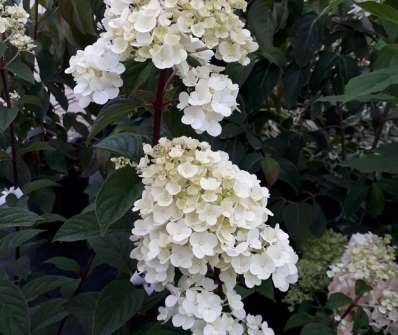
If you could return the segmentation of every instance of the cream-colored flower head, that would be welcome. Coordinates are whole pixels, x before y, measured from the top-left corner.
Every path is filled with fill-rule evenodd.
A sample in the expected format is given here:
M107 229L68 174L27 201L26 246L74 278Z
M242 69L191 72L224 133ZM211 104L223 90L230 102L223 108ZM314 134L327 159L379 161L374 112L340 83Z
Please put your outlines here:
M32 38L26 35L26 25L29 19L29 15L24 9L21 5L5 5L4 1L0 1L0 33L1 37L0 41L7 41L16 48L20 51L24 51L31 52L35 46Z
M267 207L269 195L268 188L262 187L256 176L241 170L229 160L228 154L221 151L213 151L208 143L186 137L182 137L171 140L162 138L159 144L153 147L149 145L144 146L145 156L138 165L138 170L145 187L142 198L135 203L134 210L140 213L141 219L136 220L131 239L137 244L130 256L138 261L137 267L148 283L153 284L157 290L172 286L181 287L181 283L175 281L182 276L192 281L193 287L202 287L198 280L215 280L223 290L229 306L233 305L237 316L244 318L245 312L234 289L240 277L248 288L252 288L271 278L275 286L282 291L287 291L290 284L296 282L298 278L296 263L298 258L289 243L289 237L278 226L274 228L266 224L271 213ZM222 317L222 313L219 309L221 297L208 297L202 300L183 289L184 299L211 302L209 315ZM194 309L190 307L176 324L191 329L198 318L212 325L206 329L212 329L214 320L207 319L205 315L191 319L185 319L186 314L191 317ZM264 323L264 329L270 334Z

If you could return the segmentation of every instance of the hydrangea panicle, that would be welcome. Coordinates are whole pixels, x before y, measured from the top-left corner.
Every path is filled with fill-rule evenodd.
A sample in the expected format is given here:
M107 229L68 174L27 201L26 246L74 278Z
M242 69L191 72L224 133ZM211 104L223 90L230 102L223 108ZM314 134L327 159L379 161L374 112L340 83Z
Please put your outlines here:
M355 287L358 280L362 280L372 287L371 291L364 294L360 299L358 303L368 315L370 325L376 332L383 331L384 334L397 334L398 330L398 265L395 261L395 248L391 246L391 236L380 237L371 233L365 234L353 234L340 261L332 265L328 274L332 279L329 289L329 293L341 292L354 299L356 295ZM352 333L352 314L339 323L338 331L339 335L348 334Z
M267 188L261 186L256 176L241 170L231 162L225 152L212 150L208 143L185 137L170 140L162 138L157 146L144 145L144 156L138 165L138 171L145 187L141 199L135 203L134 210L140 213L141 218L135 222L131 238L136 246L130 256L138 261L137 268L147 282L159 291L167 287L172 294L166 301L166 307L160 310L160 320L171 320L175 326L193 330L193 334L274 334L265 322L246 316L240 296L235 291L237 280L243 279L247 287L251 288L270 278L278 289L285 292L298 278L297 264L298 258L289 243L289 237L278 226L274 228L266 224L271 213L267 207L269 192Z

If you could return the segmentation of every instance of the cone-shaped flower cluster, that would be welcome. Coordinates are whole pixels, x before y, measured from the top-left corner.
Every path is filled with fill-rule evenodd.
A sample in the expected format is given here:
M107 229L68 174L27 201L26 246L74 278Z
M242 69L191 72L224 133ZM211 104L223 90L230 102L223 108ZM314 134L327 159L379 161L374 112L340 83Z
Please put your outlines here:
M398 265L395 261L395 250L391 245L391 237L387 236L383 238L368 232L367 234L356 234L352 236L340 261L332 266L328 274L333 280L329 287L330 293L342 292L352 298L356 298L356 291L355 289L357 280L362 280L371 286L372 290L361 297L358 303L365 311L368 315L371 327L377 332L382 331L386 334L398 334ZM338 329L339 335L351 334L353 325L351 316L341 321Z
M26 26L29 19L29 15L24 9L21 5L6 5L4 0L0 0L0 42L8 41L16 48L21 51L25 51L30 52L34 48L34 44L32 38L25 34Z
M156 147L144 146L145 156L138 166L145 188L141 199L135 203L134 210L139 212L142 218L135 222L132 239L137 244L131 255L138 263L138 270L143 273L145 280L159 290L168 287L172 294L161 313L160 318L166 320L172 318L174 325L193 330L194 334L215 334L225 327L225 334L242 334L249 327L257 328L248 334L270 334L267 325L246 316L240 296L234 290L238 280L242 279L247 287L251 288L270 278L278 289L286 291L291 284L297 281L297 256L289 244L289 238L278 226L273 228L265 223L271 213L267 208L269 193L255 176L241 170L231 162L225 152L211 150L209 144L185 137L169 140L163 138Z
M187 91L180 98L179 108L184 110L184 123L191 125L198 133L207 132L213 136L218 136L221 132L220 120L231 115L237 107L236 100L239 88L225 75L218 74L225 68L212 66L210 62L214 58L228 63L237 61L246 66L250 61L248 55L259 48L236 11L246 11L247 2L242 0L108 0L103 23L105 29L97 43L79 52L77 56L72 57L70 67L66 72L72 74L77 84L75 90L83 107L87 106L92 101L102 105L117 95L122 84L121 75L125 68L120 63L129 59L140 61L151 60L158 69L175 68L184 83L188 82ZM190 58L200 64L200 68L191 68L188 62Z

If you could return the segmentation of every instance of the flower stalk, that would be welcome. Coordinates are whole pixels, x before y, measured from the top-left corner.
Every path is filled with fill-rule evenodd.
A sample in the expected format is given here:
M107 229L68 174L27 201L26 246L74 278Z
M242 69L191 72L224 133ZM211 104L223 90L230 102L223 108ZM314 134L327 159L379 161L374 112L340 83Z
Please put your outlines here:
M167 86L168 81L167 78L167 70L161 70L159 76L157 88L156 97L153 103L154 113L153 133L152 136L152 144L154 145L158 144L160 138L161 126L161 116L164 106L163 102L165 93Z

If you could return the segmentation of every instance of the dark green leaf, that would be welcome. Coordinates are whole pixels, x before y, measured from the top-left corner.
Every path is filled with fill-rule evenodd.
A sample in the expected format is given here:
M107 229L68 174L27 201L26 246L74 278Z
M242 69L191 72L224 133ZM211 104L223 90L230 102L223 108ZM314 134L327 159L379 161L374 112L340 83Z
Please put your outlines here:
M5 132L11 124L15 119L16 118L18 113L18 109L14 107L15 108L9 108L3 107L0 103L0 132Z
M18 155L22 156L26 154L31 152L42 151L54 151L55 149L47 142L35 142L27 146L19 148L17 152L19 154Z
M53 299L44 302L34 307L31 311L32 329L32 333L35 335L41 335L44 329L52 325L57 323L63 319L69 314L66 310L64 306L65 301L62 299Z
M140 103L138 99L129 99L127 100L117 101L113 103L109 103L103 107L95 122L87 139L87 142L91 141L98 133L113 122L130 113L134 112L137 107L138 107Z
M357 170L364 173L379 172L379 173L384 172L394 174L398 173L398 143L385 145L385 146L378 150L378 153L374 155L370 155L358 158L343 162L341 165L345 167L349 167Z
M355 292L357 296L360 296L367 292L371 291L372 289L372 287L368 285L365 281L361 280L357 280L355 286Z
M301 202L291 203L284 208L283 215L283 221L289 233L296 243L300 245L309 233L310 227L313 223L313 209L311 205L307 203Z
M262 160L261 164L263 172L267 182L268 187L272 187L277 181L279 179L280 173L280 167L279 163L269 156L267 156Z
M329 299L327 303L327 307L331 310L334 311L339 309L352 303L352 299L346 295L342 293L334 293L329 296Z
M29 227L34 225L40 218L38 215L25 209L17 207L7 207L3 208L0 208L0 229L18 227Z
M60 256L56 257L54 257L44 262L50 264L51 264L64 271L75 272L79 273L80 269L80 266L78 262L73 259Z
M9 254L15 250L15 248L20 247L32 239L39 234L43 232L43 230L35 229L26 229L24 230L18 231L10 233L0 239L0 256L4 256Z
M99 236L99 230L95 213L91 211L92 212L83 213L75 216L69 219L63 224L54 237L54 241L65 242L74 242L84 240L95 237Z
M7 66L7 70L8 70L18 77L32 84L35 82L34 79L32 71L27 65L21 62L14 62Z
M140 181L134 169L130 167L125 167L125 168L118 170L113 174L107 178L105 182L99 191L96 201L96 213L101 232L104 234L110 226L125 215L132 207L135 200L140 196L142 189Z
M61 288L66 285L69 285L79 280L72 278L63 276L49 275L45 275L34 279L25 284L22 289L24 294L26 298L29 302L34 300L40 296L56 289Z
M28 194L45 188L59 187L61 185L49 179L39 179L41 180L36 180L29 183L23 186L22 189L24 194Z
M322 323L313 322L306 325L301 332L300 335L337 335L337 333L335 329L331 328L328 324Z
M369 190L368 186L365 184L358 182L351 187L344 201L344 210L346 217L350 217L356 213L365 201Z
M275 301L274 292L274 287L272 281L273 280L265 280L267 281L263 281L261 285L258 287L256 287L256 291L266 298L271 299L269 300Z
M376 217L382 215L384 211L385 203L384 193L376 183L373 183L370 189L369 196L368 195L367 209L370 214L374 217Z
M121 133L119 134L111 135L103 140L98 144L94 147L101 149L126 157L134 161L139 161L143 153L142 148L142 138L132 133Z
M364 96L375 93L378 93L386 89L392 85L398 84L398 70L395 66L390 68L378 70L358 76L350 80L345 89L345 102L356 100Z
M366 11L384 20L390 21L396 23L398 23L398 10L393 7L386 4L378 3L374 1L368 1L364 2L357 2L357 5L361 7Z
M109 335L120 328L138 312L142 307L145 295L144 291L134 288L128 280L115 280L106 286L102 291L97 301L94 312L93 320L92 335Z
M4 280L0 280L0 334L5 335L31 335L30 326L30 322L27 302L20 289L11 282Z
M308 323L314 321L314 316L311 315L306 313L300 312L298 312L290 317L286 325L284 330L286 331L292 329L302 327Z
M368 330L369 326L369 318L367 314L362 307L358 306L355 311L353 318L353 334L357 334L362 330Z

